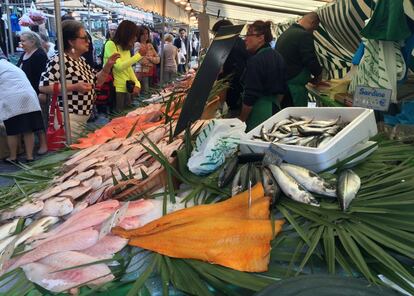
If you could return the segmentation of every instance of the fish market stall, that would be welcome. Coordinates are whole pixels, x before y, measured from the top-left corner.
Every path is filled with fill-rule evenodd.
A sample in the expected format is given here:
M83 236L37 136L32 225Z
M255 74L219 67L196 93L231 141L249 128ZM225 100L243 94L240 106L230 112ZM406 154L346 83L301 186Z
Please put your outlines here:
M198 120L174 138L173 133L185 94L191 84L191 79L184 82L153 96L151 104L137 108L85 136L72 146L73 150L61 151L8 176L16 181L12 187L1 189L0 238L0 292L9 295L138 295L248 295L268 293L278 285L315 276L345 280L356 280L359 291L371 283L370 291L379 295L396 295L396 289L413 295L412 252L413 239L414 175L413 146L384 138L377 130L372 111L361 108L286 108L246 135L245 124L236 119ZM336 286L327 290L338 291Z

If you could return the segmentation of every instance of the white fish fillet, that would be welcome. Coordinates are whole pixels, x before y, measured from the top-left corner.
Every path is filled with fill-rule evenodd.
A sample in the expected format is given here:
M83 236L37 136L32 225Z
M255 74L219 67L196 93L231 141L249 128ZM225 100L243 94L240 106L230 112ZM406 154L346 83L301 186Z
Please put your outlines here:
M90 228L74 233L72 233L66 236L55 239L45 243L34 249L22 255L8 270L12 270L23 265L34 262L38 260L46 257L52 254L65 251L76 250L81 250L86 249L92 246L97 243L99 232Z
M50 226L58 222L60 218L54 217L44 217L34 222L24 229L18 236L18 238L15 244L15 246L17 246L22 243L34 236L38 235L47 231Z
M19 219L16 219L11 222L0 226L0 240L1 240L12 235L15 232Z
M99 188L103 181L103 180L102 176L96 176L82 182L82 185L88 187L89 187L93 190L95 190Z
M91 169L91 170L86 171L79 174L72 178L72 180L79 180L81 182L85 180L91 179L90 178L95 174L95 170Z
M74 199L80 198L81 197L88 192L92 190L93 189L89 186L85 186L82 185L75 187L61 192L59 195L63 197L68 197Z
M78 186L81 183L79 182L81 181L72 179L64 182L58 185L54 185L54 187L53 187L45 192L45 193L41 195L39 199L41 200L45 200L51 197L56 196L61 193L61 192L74 187Z
M69 160L64 163L64 166L70 166L76 163L82 159L89 155L97 149L98 149L100 145L95 145L84 149L83 149L71 156Z
M65 197L54 197L48 199L44 202L44 206L43 209L41 213L42 216L53 216L58 217L71 213L73 210L73 204L69 198Z
M81 251L81 253L91 256L95 257L100 260L111 259L113 255L123 249L128 243L128 239L122 238L118 236L112 235L107 235L100 240L96 244L89 248Z
M6 211L2 213L1 214L1 220L5 220L10 219L16 217L25 217L35 213L40 212L43 208L44 204L43 201L39 200L31 200L33 201L26 202L13 211Z
M143 226L141 220L139 216L134 216L132 217L128 217L123 219L117 226L121 227L126 230L136 229L137 228Z

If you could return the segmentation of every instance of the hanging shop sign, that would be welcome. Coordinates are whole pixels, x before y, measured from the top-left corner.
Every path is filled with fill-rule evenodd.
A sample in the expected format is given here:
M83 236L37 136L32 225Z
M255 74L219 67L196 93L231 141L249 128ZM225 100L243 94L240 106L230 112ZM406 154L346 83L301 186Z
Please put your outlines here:
M353 107L362 107L376 110L381 111L388 111L389 106L391 98L392 90L390 89L375 88L364 86L357 86L354 93L353 102Z

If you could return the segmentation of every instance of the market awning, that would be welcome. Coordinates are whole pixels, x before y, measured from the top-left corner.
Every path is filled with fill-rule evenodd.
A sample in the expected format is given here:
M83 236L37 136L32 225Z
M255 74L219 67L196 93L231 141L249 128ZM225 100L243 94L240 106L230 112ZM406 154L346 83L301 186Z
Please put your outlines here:
M318 9L328 3L334 1L330 0L321 1L315 0L207 0L206 12L210 15L215 16L238 20L244 20L250 22L256 20L271 20L276 23L284 22L288 20ZM194 10L201 12L203 9L202 0L191 0L189 1Z

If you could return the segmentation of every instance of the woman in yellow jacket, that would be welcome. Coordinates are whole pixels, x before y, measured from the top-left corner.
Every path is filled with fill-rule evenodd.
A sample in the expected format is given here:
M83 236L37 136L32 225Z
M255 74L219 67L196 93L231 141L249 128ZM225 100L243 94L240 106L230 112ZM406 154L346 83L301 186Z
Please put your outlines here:
M113 39L107 42L105 46L104 65L110 56L115 53L119 53L120 57L113 66L112 73L114 80L114 85L116 90L115 107L115 111L119 112L124 110L126 107L131 105L133 95L137 95L140 91L141 86L133 70L132 65L140 61L143 57L138 53L132 56L131 55L131 49L133 49L137 34L138 28L136 24L128 20L124 20L119 25Z

